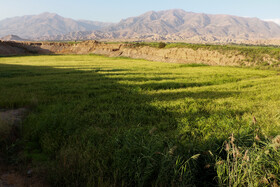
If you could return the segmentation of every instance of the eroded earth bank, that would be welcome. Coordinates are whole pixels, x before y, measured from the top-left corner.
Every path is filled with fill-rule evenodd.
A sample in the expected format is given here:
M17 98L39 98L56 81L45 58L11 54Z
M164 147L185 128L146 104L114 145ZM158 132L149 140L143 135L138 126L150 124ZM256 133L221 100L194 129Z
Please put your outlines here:
M195 45L188 45L176 47L168 47L160 48L147 45L142 45L138 43L109 43L94 41L88 41L72 43L52 42L22 42L0 41L0 55L5 56L17 55L58 54L98 54L113 57L126 57L150 60L153 61L187 63L201 63L211 65L249 66L264 65L270 65L279 66L279 55L265 53L265 47L241 46L233 46L203 45L199 44Z

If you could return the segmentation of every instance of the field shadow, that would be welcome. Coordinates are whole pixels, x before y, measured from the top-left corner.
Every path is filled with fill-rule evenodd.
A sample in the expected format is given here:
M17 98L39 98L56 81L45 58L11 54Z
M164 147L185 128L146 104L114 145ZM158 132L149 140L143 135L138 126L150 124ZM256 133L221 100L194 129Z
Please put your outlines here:
M171 101L188 97L195 99L213 99L231 97L239 92L219 92L213 91L191 92L187 91L172 93L157 93L149 95L139 92L137 84L127 85L118 83L118 79L110 77L112 73L119 75L128 74L126 69L103 70L98 68L87 71L70 68L62 69L44 66L8 65L0 64L0 108L16 107L29 107L32 111L25 123L24 128L25 151L30 154L32 158L41 159L46 158L41 155L48 155L49 159L60 161L60 156L74 165L70 167L64 162L58 166L57 177L62 180L82 183L90 179L85 177L91 177L98 181L100 176L106 177L104 180L113 181L114 175L126 176L127 178L118 179L117 183L128 180L134 180L126 173L128 169L132 169L131 173L138 172L135 168L143 165L144 169L140 171L142 176L150 168L146 168L147 158L153 158L156 164L145 180L143 184L149 185L158 180L160 168L165 169L160 163L169 163L172 171L173 164L163 159L177 159L178 155L185 157L204 151L192 144L184 147L177 137L180 133L177 129L181 119L187 117L192 124L196 123L198 118L207 118L214 113L202 110L190 112L186 115L171 111L166 107L159 108L150 104L155 100L164 101ZM172 89L207 86L203 83L189 83L170 82L162 84L144 84L141 89L149 88L153 90L162 89ZM207 181L200 181L199 179L208 177L208 171L203 171L203 162L201 168L194 172L195 184L213 184L212 178ZM169 150L177 144L182 148L174 156L169 154ZM201 142L196 145L207 144L209 142ZM189 141L199 141L199 139L192 140L190 135ZM169 179L169 171L164 178ZM159 157L163 153L168 157ZM197 129L194 124L192 130ZM79 159L79 155L86 156ZM136 180L131 183L136 185ZM125 164L131 164L130 168ZM82 177L80 171L84 172ZM64 174L59 175L59 171Z
M200 99L209 99L213 100L218 99L231 97L236 95L240 94L240 92L234 91L198 91L194 92L190 91L176 91L174 92L167 93L167 92L154 93L150 95L155 99L159 101L169 101L187 98Z
M139 85L140 88L144 90L172 90L176 89L185 88L199 87L213 85L209 82L201 82L193 83L175 82L165 82L163 83L151 83L143 84ZM162 80L166 80L163 76Z
M1 90L8 94L2 96L6 101L10 99L11 104L15 98L15 103L9 105L19 107L23 104L28 105L28 102L24 102L23 100L33 97L38 98L38 105L46 105L54 103L52 102L65 103L67 100L71 106L71 102L83 105L84 109L80 109L79 113L90 108L100 108L99 114L88 116L88 120L84 119L84 121L91 121L90 117L95 119L100 122L100 126L113 127L130 125L129 126L153 126L164 120L166 115L170 119L172 115L157 109L149 104L152 100L152 97L136 92L133 86L120 84L115 80L108 77L112 72L121 73L127 71L126 69L102 70L97 68L89 71L70 69L60 69L44 66L40 66L8 65L0 64L0 78L4 78L6 83L1 84ZM10 95L5 89L9 90L9 86L13 87L14 95ZM171 126L176 127L176 119L171 119L172 123ZM15 97L19 93L21 94L16 100ZM43 99L42 103L39 102L42 97Z

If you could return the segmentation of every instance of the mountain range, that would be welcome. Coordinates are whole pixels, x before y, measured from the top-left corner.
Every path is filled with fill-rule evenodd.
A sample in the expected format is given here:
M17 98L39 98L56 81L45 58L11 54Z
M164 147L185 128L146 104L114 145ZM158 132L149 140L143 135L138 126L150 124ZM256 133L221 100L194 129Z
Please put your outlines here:
M43 36L52 36L57 35L66 34L70 32L85 31L91 31L99 29L111 25L111 23L106 23L94 21L80 20L74 20L69 18L65 18L56 14L52 13L46 13L48 12L37 15L29 15L20 17L8 18L0 21L0 37L3 37L7 35L16 35L22 38L31 39L39 38Z
M14 34L26 39L43 40L86 40L90 39L101 40L157 40L180 41L188 40L217 41L225 41L230 42L236 40L244 40L263 39L280 38L280 26L273 22L269 21L264 21L257 18L251 18L226 15L217 15L189 12L179 9L159 11L151 11L136 17L132 17L122 20L117 24L80 20L75 20L68 18L64 18L56 14L48 13L44 13L39 15L10 18L0 21L0 37L10 34Z

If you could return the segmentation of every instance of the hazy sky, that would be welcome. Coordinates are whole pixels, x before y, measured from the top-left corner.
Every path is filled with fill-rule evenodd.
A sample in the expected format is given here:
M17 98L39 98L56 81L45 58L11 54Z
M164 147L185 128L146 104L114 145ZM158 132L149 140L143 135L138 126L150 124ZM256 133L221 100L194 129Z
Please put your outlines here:
M136 16L151 10L164 10L177 8L199 13L224 14L251 17L257 17L263 19L271 19L280 18L280 0L136 0L138 1L130 0L0 0L0 20L10 17L38 14L44 12L56 13L62 16L77 19L84 19L98 21L117 22L124 18Z

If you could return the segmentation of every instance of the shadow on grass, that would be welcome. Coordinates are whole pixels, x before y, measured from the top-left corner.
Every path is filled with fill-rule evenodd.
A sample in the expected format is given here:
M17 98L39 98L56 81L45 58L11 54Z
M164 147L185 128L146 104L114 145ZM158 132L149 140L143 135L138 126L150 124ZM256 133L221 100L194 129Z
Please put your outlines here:
M121 74L128 70L120 69L109 70L95 69L88 71L82 71L70 69L58 69L50 67L44 67L9 65L0 64L0 107L16 107L33 106L33 111L25 122L23 132L25 144L24 150L27 158L40 162L47 163L53 185L74 185L78 186L91 185L136 185L140 186L151 185L213 185L214 169L204 170L205 160L201 159L185 162L178 162L179 158L184 161L188 160L201 149L198 145L209 143L202 142L195 144L194 139L187 139L194 144L183 145L178 136L178 123L183 116L164 108L158 108L149 104L155 99L167 101L187 97L191 97L195 99L212 99L231 96L239 93L223 92L206 92L194 93L190 92L164 93L150 95L142 94L135 89L137 85L121 85L113 78L109 78L112 72ZM200 86L204 84L168 83L164 84L149 84L143 85L143 89L147 87L151 89L173 89ZM203 110L189 113L189 124L194 124L200 118L209 118L211 113ZM185 167L188 169L183 171L181 167Z
M176 91L168 93L166 92L154 93L150 95L155 99L159 101L169 101L187 98L198 99L213 99L211 100L217 99L226 98L234 96L240 94L240 92L232 91L231 92L227 91L198 91L194 92L190 91Z
M211 83L210 82L196 83L190 83L172 82L165 82L163 83L154 83L142 84L140 85L141 89L146 90L170 90L184 88L199 87L211 85ZM165 78L161 78L164 80L165 80Z

